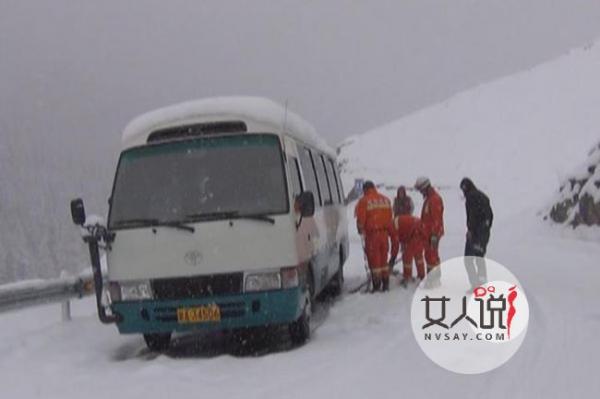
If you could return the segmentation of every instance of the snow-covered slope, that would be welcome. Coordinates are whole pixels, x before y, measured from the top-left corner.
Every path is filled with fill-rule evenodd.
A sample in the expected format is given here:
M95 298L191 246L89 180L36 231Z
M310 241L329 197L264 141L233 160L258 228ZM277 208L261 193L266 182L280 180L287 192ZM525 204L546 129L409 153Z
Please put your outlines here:
M372 178L390 184L413 184L417 175L429 175L435 184L457 187L462 176L469 176L489 194L499 217L507 216L531 204L539 209L557 188L566 173L582 161L582 157L600 136L600 43L593 46L573 51L558 59L530 70L480 86L457 95L444 102L420 111L405 118L347 140L341 146L341 158L345 164L347 187L351 186L354 177Z

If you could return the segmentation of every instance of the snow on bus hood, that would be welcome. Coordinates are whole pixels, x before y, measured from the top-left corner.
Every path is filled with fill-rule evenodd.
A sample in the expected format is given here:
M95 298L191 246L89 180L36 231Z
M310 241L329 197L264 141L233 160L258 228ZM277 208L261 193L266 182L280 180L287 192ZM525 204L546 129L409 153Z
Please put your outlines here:
M192 120L199 117L212 116L233 116L243 119L248 119L278 127L277 131L283 131L284 125L288 131L302 141L320 148L325 148L332 154L336 154L317 133L314 127L299 116L283 106L271 100L259 97L243 96L234 96L230 97L219 97L194 100L165 107L144 114L132 120L123 131L122 140L125 143L159 128Z

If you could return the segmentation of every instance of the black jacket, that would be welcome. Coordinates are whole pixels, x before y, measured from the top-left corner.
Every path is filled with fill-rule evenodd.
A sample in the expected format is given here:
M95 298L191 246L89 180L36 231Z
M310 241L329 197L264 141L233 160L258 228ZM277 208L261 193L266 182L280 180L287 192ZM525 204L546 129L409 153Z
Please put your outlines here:
M465 193L466 203L467 225L469 231L474 235L489 234L493 221L493 213L490 204L489 198L483 193L474 187Z

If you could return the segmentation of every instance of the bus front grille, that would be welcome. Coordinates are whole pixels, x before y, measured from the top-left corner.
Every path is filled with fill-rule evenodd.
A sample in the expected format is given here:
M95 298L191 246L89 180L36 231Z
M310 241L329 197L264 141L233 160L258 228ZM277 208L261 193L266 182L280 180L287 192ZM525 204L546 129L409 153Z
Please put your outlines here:
M243 273L230 273L228 274L219 274L180 278L162 279L152 280L152 286L155 299L164 300L193 299L215 296L238 294L242 292L243 284Z

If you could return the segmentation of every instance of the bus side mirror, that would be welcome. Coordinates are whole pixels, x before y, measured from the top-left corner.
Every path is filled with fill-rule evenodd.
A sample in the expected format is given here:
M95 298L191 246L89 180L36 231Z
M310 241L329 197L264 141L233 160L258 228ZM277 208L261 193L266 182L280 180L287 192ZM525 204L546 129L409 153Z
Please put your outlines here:
M71 201L70 205L72 220L75 225L82 226L84 225L86 218L85 208L82 198L78 198Z
M312 192L308 191L304 191L297 197L296 202L297 206L296 206L300 213L301 217L313 217L315 210L315 205L314 196Z

